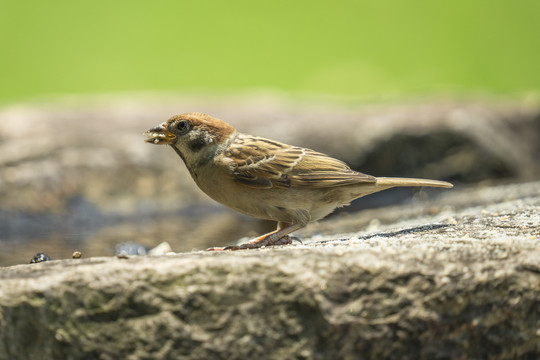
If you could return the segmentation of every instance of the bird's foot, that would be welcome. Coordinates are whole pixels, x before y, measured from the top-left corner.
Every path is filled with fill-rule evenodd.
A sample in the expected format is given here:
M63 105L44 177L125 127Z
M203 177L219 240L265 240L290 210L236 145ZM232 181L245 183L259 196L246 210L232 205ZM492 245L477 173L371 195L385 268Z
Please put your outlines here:
M291 244L294 240L299 241L298 239L288 235L291 233L303 227L305 225L297 224L286 224L279 222L278 225L278 229L274 231L259 237L243 244L231 246L223 247L215 247L207 249L207 251L239 250L260 248L266 246L284 245Z
M271 233L242 244L223 247L216 247L208 248L207 251L214 251L235 250L254 249L269 246L285 245L292 244L293 241L297 241L302 242L297 238L292 236L286 235L280 238L276 239L272 239L273 232Z

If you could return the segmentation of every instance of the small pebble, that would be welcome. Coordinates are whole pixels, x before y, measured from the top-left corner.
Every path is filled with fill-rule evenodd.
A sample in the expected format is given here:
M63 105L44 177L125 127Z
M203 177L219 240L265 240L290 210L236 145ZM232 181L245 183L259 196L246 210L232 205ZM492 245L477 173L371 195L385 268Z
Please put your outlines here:
M38 253L31 259L30 263L39 263L47 261L50 261L51 259L47 254L43 253Z
M133 242L124 242L126 243L121 243L116 246L116 249L115 254L118 255L124 254L125 255L147 255L148 251L147 250L143 245Z
M173 251L169 243L167 242L163 242L148 251L148 255L152 255L155 256L160 255L164 255Z
M72 258L74 259L78 259L82 257L82 253L80 251L76 251L72 254Z

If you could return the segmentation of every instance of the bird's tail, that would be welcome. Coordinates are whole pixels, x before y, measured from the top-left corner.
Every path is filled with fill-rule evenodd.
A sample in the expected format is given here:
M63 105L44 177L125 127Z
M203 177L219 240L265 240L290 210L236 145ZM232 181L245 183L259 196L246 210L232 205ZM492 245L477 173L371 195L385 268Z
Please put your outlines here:
M406 178L379 177L378 177L376 182L376 186L386 189L394 187L415 187L424 186L431 187L452 188L453 184L444 181L432 180L428 179Z

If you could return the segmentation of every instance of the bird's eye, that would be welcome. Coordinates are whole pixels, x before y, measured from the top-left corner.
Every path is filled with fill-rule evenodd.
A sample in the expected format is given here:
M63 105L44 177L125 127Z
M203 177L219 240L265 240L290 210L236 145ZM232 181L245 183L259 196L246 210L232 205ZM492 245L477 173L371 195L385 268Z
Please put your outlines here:
M183 134L187 133L190 129L190 125L188 121L184 120L181 121L176 124L176 128L179 132L179 133Z

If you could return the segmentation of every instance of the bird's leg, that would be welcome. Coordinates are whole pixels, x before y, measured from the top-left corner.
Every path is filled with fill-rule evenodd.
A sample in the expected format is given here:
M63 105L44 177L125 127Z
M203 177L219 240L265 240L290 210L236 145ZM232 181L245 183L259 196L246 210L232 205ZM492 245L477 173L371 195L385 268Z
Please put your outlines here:
M215 247L207 249L209 251L231 250L250 249L259 248L265 246L281 245L292 244L292 239L287 235L303 227L305 225L297 224L293 224L278 222L278 227L276 230L239 245L223 247Z
M259 248L265 246L282 245L291 244L292 242L291 238L287 235L303 227L303 225L297 224L293 224L278 222L278 226L277 230L261 236L246 243L235 246L231 246L225 247L225 250L231 250L250 249Z

